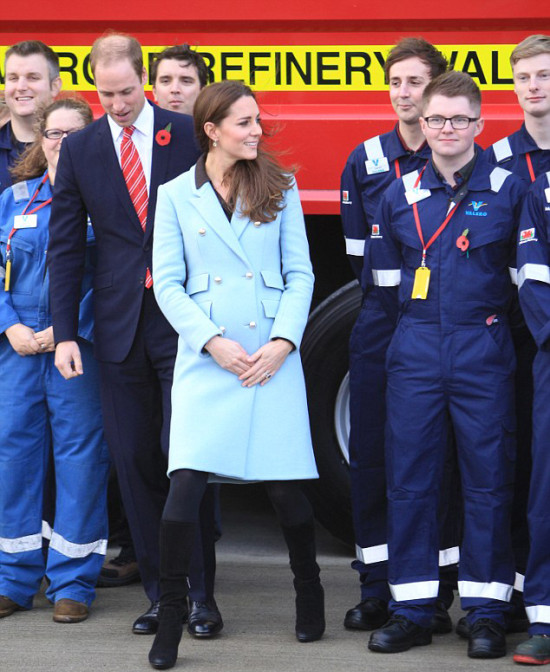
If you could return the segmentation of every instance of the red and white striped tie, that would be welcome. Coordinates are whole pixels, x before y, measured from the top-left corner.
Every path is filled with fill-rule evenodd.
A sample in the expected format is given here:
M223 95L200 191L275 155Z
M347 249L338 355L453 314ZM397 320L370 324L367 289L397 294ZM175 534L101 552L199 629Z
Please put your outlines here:
M141 161L139 155L131 137L135 129L134 125L123 129L123 135L121 147L121 162L123 175L133 204L144 232L146 228L148 203L147 185ZM153 281L149 267L146 271L145 288L152 288Z

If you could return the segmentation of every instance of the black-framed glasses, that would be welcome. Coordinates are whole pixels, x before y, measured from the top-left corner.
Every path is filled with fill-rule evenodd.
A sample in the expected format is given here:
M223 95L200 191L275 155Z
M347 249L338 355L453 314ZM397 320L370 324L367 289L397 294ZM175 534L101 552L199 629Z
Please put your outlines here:
M43 131L43 136L48 139L53 140L59 140L64 137L80 130L83 128L75 128L67 130L55 129L50 129Z
M428 127L435 130L439 130L444 128L446 122L449 121L454 130L464 130L468 128L471 123L479 120L479 118L472 118L464 116L456 116L449 118L437 116L424 117Z

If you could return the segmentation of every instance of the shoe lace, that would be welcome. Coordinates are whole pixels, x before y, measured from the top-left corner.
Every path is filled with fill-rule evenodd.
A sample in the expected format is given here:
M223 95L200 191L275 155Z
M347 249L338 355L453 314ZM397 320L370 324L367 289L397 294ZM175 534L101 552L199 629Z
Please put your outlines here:
M502 634L503 628L497 623L491 619L487 618L481 618L476 621L471 627L471 636L475 636L478 631L485 628L498 635Z

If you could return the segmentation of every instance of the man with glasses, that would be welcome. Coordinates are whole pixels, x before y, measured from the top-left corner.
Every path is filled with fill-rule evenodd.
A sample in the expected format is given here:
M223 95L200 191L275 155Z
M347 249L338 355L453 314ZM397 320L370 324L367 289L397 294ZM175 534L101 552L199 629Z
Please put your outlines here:
M422 94L430 80L446 71L448 61L433 45L420 38L404 38L389 53L384 67L389 87L390 100L398 118L395 128L388 133L370 138L355 148L348 159L341 178L342 199L341 213L348 257L364 291L364 302L350 339L350 466L353 516L357 556L351 566L359 573L362 600L345 614L345 628L357 630L373 630L387 621L390 596L387 580L387 537L384 447L384 429L386 417L384 359L395 325L388 317L380 304L368 261L369 236L380 199L389 185L406 174L425 165L431 154L419 124ZM453 599L453 589L456 584L456 571L452 567L458 557L456 523L446 518L442 538L442 585L432 625L434 632L442 633L451 632L452 624L447 611Z
M480 90L468 74L452 71L433 80L423 92L421 126L433 155L426 167L394 182L384 194L373 225L370 242L371 267L382 305L397 324L386 358L388 417L386 444L388 487L388 514L389 580L392 596L390 621L370 636L369 649L388 654L431 643L430 625L438 592L438 537L437 512L449 417L453 426L463 487L464 525L458 585L469 628L468 655L473 658L496 658L506 655L504 615L515 583L509 519L512 496L515 448L514 425L514 352L507 317L513 290L511 277L514 264L516 229L525 188L522 181L507 171L490 165L476 150L475 139L483 127Z
M59 58L52 49L42 42L35 40L26 40L11 46L6 52L4 69L5 77L5 102L10 112L10 121L0 128L0 192L12 184L11 176L9 170L26 147L34 142L36 117L38 109L51 103L61 89L61 80L59 76Z

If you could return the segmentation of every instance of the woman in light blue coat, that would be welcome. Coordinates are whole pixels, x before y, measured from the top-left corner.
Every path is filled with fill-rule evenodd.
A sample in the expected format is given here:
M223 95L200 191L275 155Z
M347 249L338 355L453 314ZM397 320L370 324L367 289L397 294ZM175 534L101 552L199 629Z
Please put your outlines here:
M323 593L316 561L312 510L297 481L318 477L310 437L304 380L299 351L311 299L313 280L303 217L295 181L260 145L261 129L258 106L251 90L240 83L227 81L204 88L195 105L195 129L204 154L194 168L159 188L153 254L154 287L159 306L180 336L174 376L169 461L171 484L161 529L161 606L159 628L149 659L152 666L162 670L175 665L187 586L185 579L202 496L208 480L239 482L264 481L287 542L296 591L296 637L303 643L321 638L325 627Z

